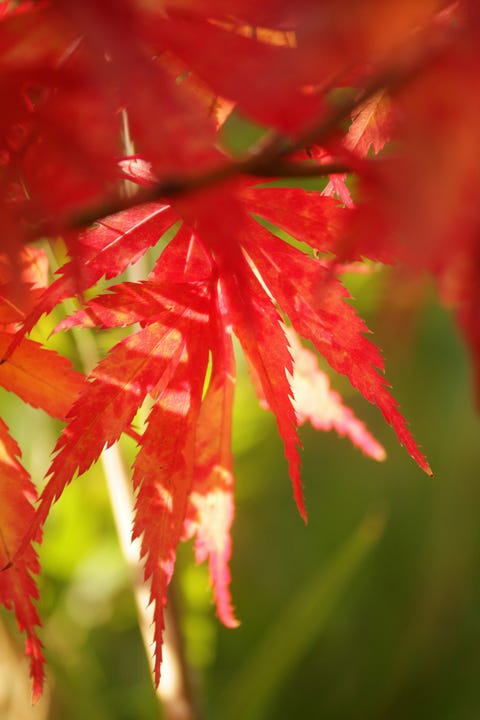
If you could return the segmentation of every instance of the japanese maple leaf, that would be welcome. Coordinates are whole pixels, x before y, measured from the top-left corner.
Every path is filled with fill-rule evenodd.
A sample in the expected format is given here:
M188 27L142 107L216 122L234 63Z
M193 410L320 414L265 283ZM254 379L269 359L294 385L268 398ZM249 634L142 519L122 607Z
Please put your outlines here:
M32 531L35 524L35 510L32 503L37 499L36 490L27 472L19 462L20 450L11 436L5 423L0 419L0 491L2 499L0 506L0 602L8 609L13 609L20 629L25 631L27 638L26 653L30 660L30 668L34 701L40 697L44 679L43 665L44 661L40 642L37 638L35 628L40 622L33 601L39 597L32 574L40 572L37 554L29 540L41 541L41 534L38 526ZM65 419L69 409L83 385L83 376L75 371L66 359L30 340L23 339L9 357L0 364L0 385L34 407L39 407L55 418ZM11 333L0 331L0 354L4 354L11 341Z
M277 238L243 213L230 199L229 217L237 216L243 248L265 286L300 335L312 341L316 348L336 371L346 375L354 386L370 401L376 403L410 453L425 470L429 471L428 465L411 437L392 397L387 391L385 381L378 371L383 369L383 360L379 352L365 337L368 330L347 301L348 293L325 265ZM297 189L243 187L239 187L240 198L246 210L253 209L256 214L266 218L291 233L295 233L294 224L295 212L299 213L299 229L296 236L318 250L328 251L334 243L335 232L341 225L342 217L328 198L313 197L311 205L307 208L307 192Z
M207 365L209 343L205 341L205 330L208 325L209 283L190 280L186 277L182 283L156 281L151 283L150 304L155 305L151 317L144 320L145 327L118 343L94 370L68 414L69 422L55 448L56 455L49 470L50 478L40 498L40 505L18 552L18 557L42 524L52 503L77 471L80 475L98 458L104 446L110 445L125 431L148 393L155 401L135 464L133 480L137 493L134 535L142 535L142 554L146 556L145 577L151 580L151 590L155 605L156 678L158 682L161 657L161 639L166 588L171 575L175 550L182 532L194 466L195 436L195 418L199 411ZM177 272L177 257L169 253L175 261L171 272ZM116 321L111 312L110 324Z
M322 105L320 97L302 91L302 79L298 74L298 50L294 47L283 47L259 42L253 38L245 37L211 22L205 17L172 14L168 19L160 17L157 9L153 13L153 17L145 16L144 33L153 46L167 49L178 57L219 95L231 100L249 116L266 125L272 125L286 132L303 125L317 114ZM273 75L281 80L281 84L272 81ZM224 58L224 63L218 63L219 54ZM197 41L201 36L202 44Z
M314 353L303 347L292 328L287 328L286 332L294 361L294 371L292 381L292 387L294 395L294 405L299 426L309 421L315 429L327 431L333 429L341 436L347 436L355 446L359 448L368 456L376 460L384 460L386 456L385 450L367 429L363 423L356 418L352 410L344 405L339 394L331 390L329 378L325 372L321 371Z
M371 150L376 155L383 149L391 137L393 128L393 115L392 104L385 91L379 91L355 109L350 127L343 140L343 145L348 151L362 158L366 157ZM325 197L336 194L347 207L353 207L354 203L349 190L346 184L347 174L339 174L330 177L329 182L322 193ZM318 148L313 148L311 152L313 156L322 160L325 152Z
M291 231L291 215L299 214L299 237L320 251L330 251L342 212L331 198L317 197L309 210L306 191L285 189L276 199L272 188L256 188L244 182L233 181L218 188L201 191L167 205L155 203L122 213L85 232L73 247L84 253L84 271L76 281L73 260L63 268L43 308L49 308L75 290L75 283L86 290L103 274L107 257L113 261L112 276L140 253L142 232L150 245L179 220L184 223L164 250L150 276L141 283L122 282L85 304L84 308L60 324L63 329L74 325L114 327L139 323L141 327L116 345L91 373L67 414L67 425L59 439L36 514L16 554L29 547L55 501L76 474L81 474L126 430L148 394L154 402L134 465L133 482L136 492L134 536L140 538L154 609L155 678L158 682L167 587L173 572L177 545L182 538L194 535L197 559L208 559L219 617L228 625L236 625L229 592L230 528L233 516L233 468L229 444L235 370L231 338L232 332L237 336L265 399L274 414L284 446L295 498L301 514L306 519L299 465L297 426L303 419L293 400L296 373L284 324L285 316L302 336L310 340L335 370L346 375L367 399L376 403L414 459L428 472L429 466L413 439L382 377L383 361L377 349L364 337L367 329L348 302L348 294L327 265L281 240L251 217L251 212ZM343 409L344 426L368 452L379 457L382 452ZM210 355L211 376L202 399ZM16 348L5 365L16 357Z
M24 320L25 316L31 311L48 284L48 262L45 250L25 245L18 248L16 253L0 255L0 324L7 330L13 330L18 329L18 323Z
M185 525L188 536L195 534L195 555L198 563L208 559L211 580L214 590L218 616L228 628L239 625L233 611L229 588L230 574L228 564L231 554L231 542L230 533L234 512L234 481L231 445L232 415L235 381L235 363L231 330L225 300L221 293L221 284L214 288L211 325L212 339L212 366L210 382L200 409L196 437L194 478Z
M381 162L366 164L359 176L359 189L354 210L346 221L345 230L337 245L336 252L346 258L367 257L389 262L400 261L416 270L426 270L436 278L441 295L456 312L459 324L473 355L478 386L478 344L479 330L477 306L479 205L478 200L479 171L476 159L480 151L477 121L480 110L478 94L469 89L476 85L480 76L480 60L476 11L468 4L461 5L451 42L433 55L397 95L395 105L395 123L392 135L392 152L385 155Z
M25 546L25 536L39 541L41 536L39 529L31 535L35 512L32 502L37 498L35 486L31 483L28 473L19 462L20 449L9 434L6 425L0 419L0 491L2 499L0 514L0 600L4 606L14 611L20 628L27 634L27 646L26 653L29 658L34 701L41 695L44 678L41 644L36 635L35 627L41 623L32 601L39 597L32 574L39 573L39 564L36 552L30 543ZM74 370L66 359L32 341L24 339L17 347L14 353L0 365L0 385L19 396L34 407L40 407L52 416L64 419L83 382L82 376ZM4 352L11 340L11 334L3 331L0 335L0 353Z
M69 409L78 396L83 386L83 375L74 370L70 361L36 342L23 338L12 353L0 363L0 385L14 393L25 402L36 408L41 408L51 416L64 420L67 416ZM11 333L0 332L0 356L5 358L5 353L11 342Z
M431 23L443 3L436 0L398 4L395 0L343 0L334 4L324 0L305 0L292 7L291 3L269 3L260 9L240 2L228 2L230 12L219 3L188 3L169 0L167 17L163 7L150 6L141 19L142 31L154 47L168 50L185 62L186 66L219 94L235 102L242 112L259 122L291 134L314 122L324 105L323 94L337 84L341 77L352 73L352 69L382 62L403 43L407 42L414 47L421 36L418 29ZM238 20L257 28L259 14L263 27L295 30L292 47L280 47L261 41L261 36L247 37L238 32ZM220 54L224 59L223 63L217 62Z
M431 472L428 464L414 441L394 400L388 391L386 381L378 371L384 368L383 360L377 349L364 335L369 331L350 305L345 302L349 295L329 269L268 234L258 225L252 225L245 247L271 292L298 332L311 341L335 371L346 375L354 387L358 388L364 397L378 406L385 418L394 428L400 441L424 471Z
M151 581L151 600L154 604L155 680L157 684L160 676L162 637L164 625L163 608L166 603L166 590L173 573L176 547L181 539L188 501L193 482L195 450L195 427L201 401L204 380L208 359L208 346L205 342L204 322L193 321L185 331L182 350L174 376L167 387L159 392L157 400L149 416L147 428L142 437L142 445L134 464L133 483L138 492L133 537L142 537L142 555L146 556L145 567L145 579Z
M27 472L19 462L20 450L11 436L5 423L0 418L0 491L2 499L0 506L0 602L15 613L20 630L26 633L26 654L30 661L30 673L32 680L33 701L37 701L41 694L44 680L44 660L41 644L36 633L36 627L41 624L33 602L38 598L38 591L32 575L39 573L39 564L37 554L31 544L22 556L12 565L11 561L23 537L30 527L35 511L32 502L36 500L36 490ZM40 533L35 538L40 541Z
M142 205L103 219L87 232L71 235L68 242L72 255L72 260L61 268L59 277L42 293L35 306L24 320L21 331L13 339L7 352L11 352L24 335L32 329L42 315L49 312L65 299L82 293L94 285L104 276L108 279L117 276L130 264L134 263L147 251L150 246L156 244L161 237L172 225L176 219L169 206L164 203L152 203L147 205Z

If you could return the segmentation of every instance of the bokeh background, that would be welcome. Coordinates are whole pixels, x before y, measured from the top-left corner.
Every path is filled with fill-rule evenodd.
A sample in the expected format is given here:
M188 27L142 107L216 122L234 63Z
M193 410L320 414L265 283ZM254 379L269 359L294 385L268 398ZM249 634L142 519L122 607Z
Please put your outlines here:
M385 352L388 380L436 475L432 479L423 474L410 459L376 409L364 401L340 378L332 376L332 384L386 447L388 456L383 464L368 460L346 440L305 427L301 428L303 475L310 523L305 527L295 508L281 445L272 416L259 408L240 356L235 412L234 439L237 508L233 534L233 595L241 627L225 630L216 619L205 568L194 564L190 545L182 546L178 556L175 590L193 684L207 720L283 720L287 718L326 718L330 720L479 719L480 707L480 419L475 409L468 358L448 310L439 307L428 278L405 278L389 269L346 278L360 312L374 332L373 339ZM32 709L22 642L8 613L0 613L0 719L149 720L161 717L138 628L128 570L119 548L102 471L97 465L68 488L47 522L41 554L40 609L44 626L41 632L49 664L46 696ZM4 392L0 397L3 416L22 448L24 461L35 479L43 478L59 426ZM50 343L79 362L77 336L58 336ZM39 337L53 326L55 318L41 322ZM131 457L132 445L127 442L122 450Z

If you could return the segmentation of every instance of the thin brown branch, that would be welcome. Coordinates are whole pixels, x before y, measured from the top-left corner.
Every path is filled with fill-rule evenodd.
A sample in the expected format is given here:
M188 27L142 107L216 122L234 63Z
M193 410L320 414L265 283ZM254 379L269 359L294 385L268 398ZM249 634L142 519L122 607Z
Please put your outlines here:
M288 159L289 155L313 145L325 144L343 121L348 118L369 99L382 88L391 94L395 94L424 67L434 60L445 48L445 37L440 34L426 32L424 37L399 49L393 60L378 68L376 72L366 78L362 90L352 94L320 116L295 139L291 140L274 131L266 135L257 147L246 156L235 161L227 161L220 165L201 172L184 175L164 177L152 187L121 198L117 196L106 202L72 215L62 223L62 230L87 228L100 219L138 205L170 198L214 185L236 176L251 176L266 179L317 177L352 172L352 168L340 161L326 164L320 164ZM28 234L32 237L52 234L52 228L58 232L58 227L47 220L31 226Z
M273 179L295 177L323 177L333 174L339 174L349 172L349 167L342 163L317 164L284 160L281 156L267 160L263 156L259 159L255 157L228 163L195 175L172 177L163 179L151 188L146 190L141 190L132 197L124 198L116 198L109 202L73 216L68 220L68 227L71 229L88 227L101 218L105 217L136 206L173 197L214 185L235 176L248 175L265 179ZM37 235L42 234L42 229L38 225L35 230Z

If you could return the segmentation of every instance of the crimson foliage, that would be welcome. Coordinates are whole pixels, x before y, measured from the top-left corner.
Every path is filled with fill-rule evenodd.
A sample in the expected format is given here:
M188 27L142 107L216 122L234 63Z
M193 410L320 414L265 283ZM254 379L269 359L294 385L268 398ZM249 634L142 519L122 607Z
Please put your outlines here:
M34 603L39 565L34 547L51 506L76 474L81 474L123 433L135 434L139 443L131 480L137 496L133 535L140 538L155 613L155 681L159 682L164 606L179 541L194 536L197 560L208 560L220 620L232 627L236 622L229 594L230 528L233 516L233 466L230 443L235 374L233 336L239 338L260 402L275 414L298 507L306 519L299 466L298 425L307 420L320 429L336 428L375 460L384 459L384 450L342 402L300 338L310 342L335 372L345 375L368 401L375 403L420 468L431 472L384 380L382 355L366 336L368 329L356 313L340 278L345 269L368 267L369 260L430 272L444 301L453 307L480 374L479 276L480 264L479 220L480 12L475 1L301 0L150 0L43 0L0 4L0 217L2 228L0 255L0 385L64 422L40 499L19 458L19 449L2 421L0 431L0 601L15 613L26 638L35 698L42 692L43 660ZM134 327L87 376L74 370L69 361L26 337L43 315L74 296L82 306L57 329ZM261 127L260 141L239 159L225 147L223 127L233 111ZM112 282L107 292L84 296L103 278L113 281L169 232L170 239L149 276L138 282ZM51 278L46 252L35 240L62 237L70 260ZM272 184L271 179L326 175L327 183L322 192ZM131 424L148 395L153 405L144 432L139 436Z

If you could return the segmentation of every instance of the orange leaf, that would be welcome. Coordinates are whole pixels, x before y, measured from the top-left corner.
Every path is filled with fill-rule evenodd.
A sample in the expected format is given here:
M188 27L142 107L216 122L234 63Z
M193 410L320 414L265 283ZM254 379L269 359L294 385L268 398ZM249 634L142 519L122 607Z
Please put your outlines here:
M84 379L82 374L74 370L69 360L31 340L24 338L9 357L0 364L0 385L6 389L17 394L20 398L34 407L42 409L53 417L65 420L68 412L82 389ZM12 334L0 332L0 356L4 355L12 340Z

